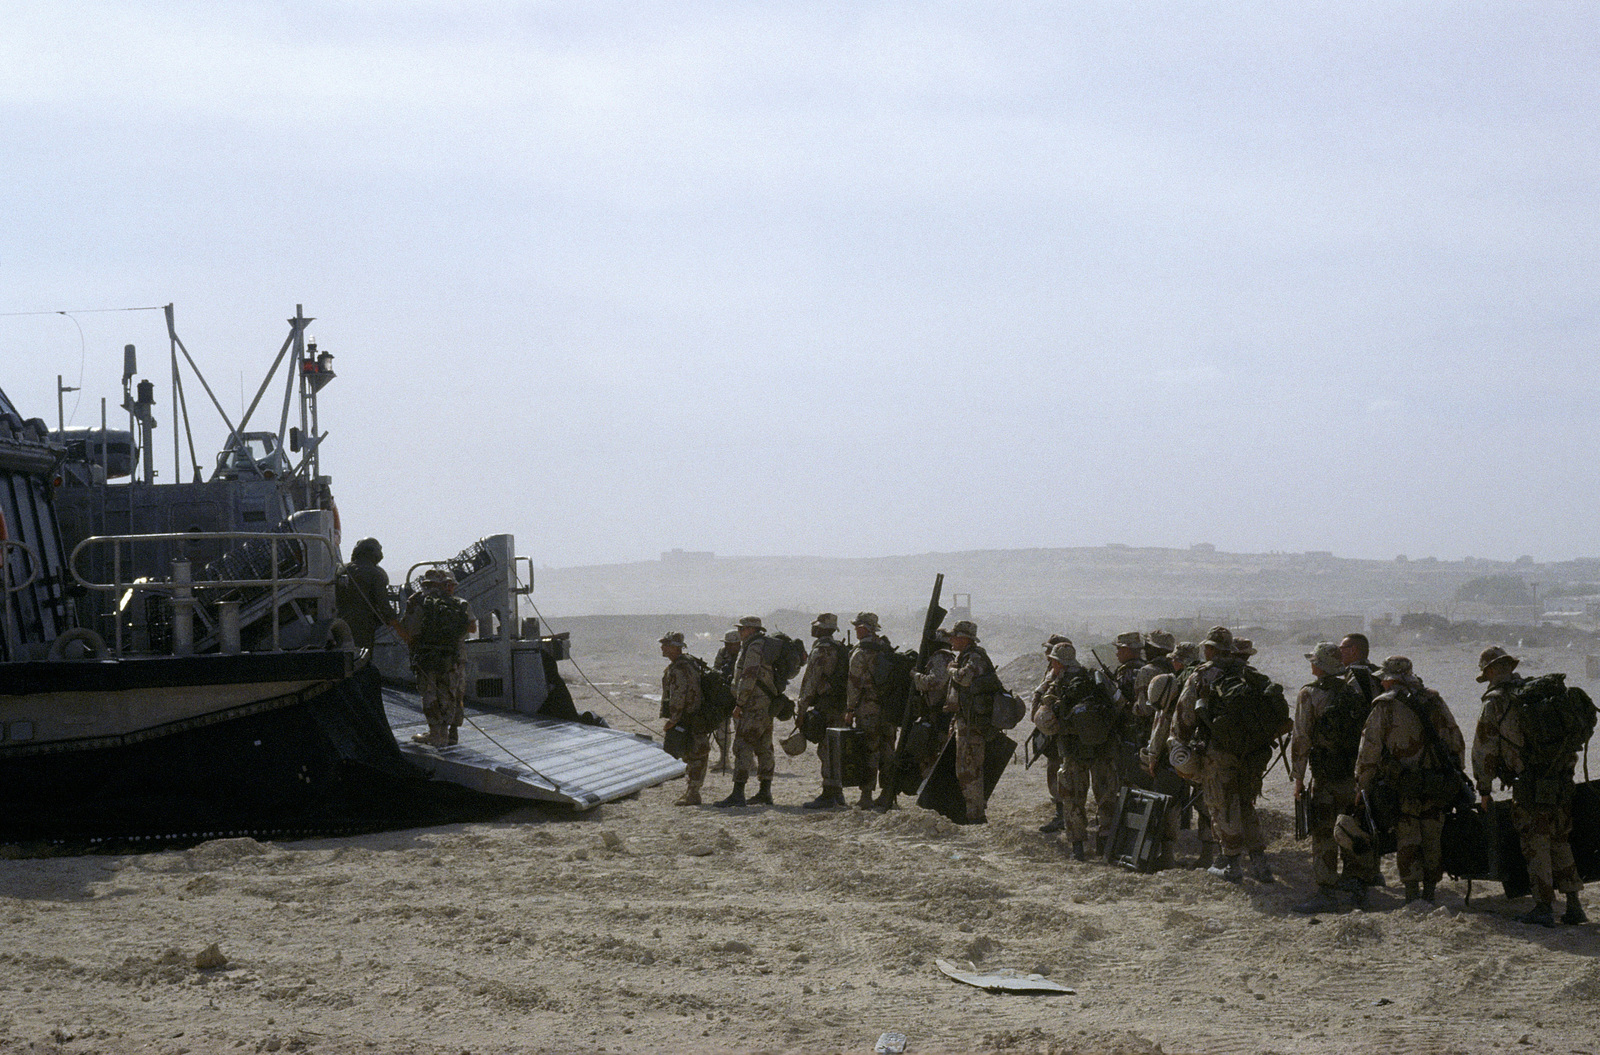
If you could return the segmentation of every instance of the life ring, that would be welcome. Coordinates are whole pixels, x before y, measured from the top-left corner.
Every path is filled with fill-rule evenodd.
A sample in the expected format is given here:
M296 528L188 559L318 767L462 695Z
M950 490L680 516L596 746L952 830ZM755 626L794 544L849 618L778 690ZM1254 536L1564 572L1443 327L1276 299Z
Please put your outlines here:
M48 658L53 661L62 661L67 659L67 649L73 642L83 642L92 660L103 660L111 658L110 650L104 640L97 632L87 628L72 628L59 635L51 644L48 653Z

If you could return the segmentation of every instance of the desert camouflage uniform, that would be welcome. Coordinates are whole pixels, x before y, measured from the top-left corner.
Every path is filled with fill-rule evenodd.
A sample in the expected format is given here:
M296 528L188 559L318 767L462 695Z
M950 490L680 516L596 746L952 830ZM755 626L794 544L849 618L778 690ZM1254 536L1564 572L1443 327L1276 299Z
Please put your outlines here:
M848 669L846 709L853 719L854 727L864 734L863 759L866 770L862 786L862 796L864 800L869 796L880 772L891 772L895 763L895 741L899 727L885 718L873 674L877 657L893 648L887 638L876 633L859 639L850 653Z
M741 644L733 688L736 704L734 723L735 768L733 778L736 785L746 783L753 769L761 782L771 781L775 769L771 695L777 695L773 664L768 652L773 642L759 629Z
M1243 758L1208 745L1201 755L1199 782L1213 834L1225 856L1232 858L1247 850L1255 858L1263 853L1265 845L1255 807L1261 788L1266 763L1255 754ZM1174 719L1175 736L1181 740L1189 740L1198 730L1197 703L1224 674L1239 670L1245 664L1238 658L1221 655L1204 663L1185 682L1180 694ZM1265 750L1266 761L1270 761L1270 747Z
M685 753L687 792L692 796L698 794L704 782L710 751L710 732L694 733L690 722L702 703L698 669L687 654L681 654L667 665L662 677L662 699L669 721L691 731L689 750Z
M930 655L921 669L912 674L913 685L920 691L919 711L912 720L926 720L932 725L933 735L929 737L927 748L917 759L921 779L925 780L937 762L940 749L946 737L949 718L944 709L949 680L949 673L954 654L946 648L939 648Z
M847 700L837 692L839 667L848 664L849 647L830 636L817 636L814 641L802 678L797 701L797 717L816 709L826 717L826 727L841 727ZM821 768L823 789L842 793L842 786L828 779L831 758L828 738L824 736L817 746Z
M1030 694L1030 719L1045 736L1045 746L1040 753L1046 760L1046 773L1047 789L1053 803L1061 804L1062 800L1058 782L1062 759L1057 726L1053 714L1044 712L1045 695L1054 683L1056 677L1048 671L1048 663L1046 674Z
M986 742L992 730L987 716L974 716L965 689L981 676L993 672L993 665L985 651L974 642L955 655L951 662L945 709L955 715L952 724L955 746L955 774L963 792L968 823L986 822L985 765Z
M1555 803L1537 806L1518 802L1514 792L1511 806L1512 816L1524 854L1535 900L1544 904L1553 901L1555 890L1574 895L1583 889L1570 844L1576 753L1548 775L1559 783L1559 797ZM1513 704L1514 692L1525 680L1516 674L1491 686L1483 695L1484 704L1476 728L1472 754L1473 777L1480 795L1489 796L1494 779L1499 778L1504 786L1511 786L1524 769L1521 754L1525 739L1518 710Z
M1446 747L1458 761L1464 752L1464 739L1448 707L1435 690L1397 685L1395 689L1378 695L1364 728L1356 765L1357 785L1370 797L1378 779L1393 779L1397 773L1420 769L1422 753L1430 740L1413 706L1425 712ZM1429 888L1439 880L1443 872L1441 839L1445 804L1404 797L1399 799L1396 826L1396 864L1399 877L1409 887L1419 882Z
M456 732L464 721L465 665L461 645L477 626L469 604L465 600L429 587L415 605L409 607L402 624L414 638L422 632L427 599L440 599L464 612L469 619L453 647L427 647L414 639L410 649L410 659L423 712L430 729L429 735L438 741L437 746L456 742Z
M735 683L737 676L737 662L742 643L737 641L729 642L725 640L712 662L711 667L722 675L730 687ZM719 748L718 772L725 772L728 768L728 755L732 740L731 716L722 722L720 726L711 732Z
M1096 834L1103 838L1109 836L1120 786L1117 751L1119 746L1114 738L1098 746L1085 745L1059 724L1085 693L1097 692L1089 672L1076 661L1048 680L1041 709L1047 708L1055 717L1058 731L1054 738L1060 758L1057 787L1064 810L1064 831L1069 842L1081 843L1090 835L1086 805L1092 785L1096 801Z
M1305 781L1309 765L1312 770L1307 803L1307 812L1312 849L1313 879L1320 888L1336 887L1340 877L1339 867L1342 856L1345 876L1371 885L1379 879L1378 864L1374 854L1357 855L1342 849L1334 839L1334 829L1338 816L1354 812L1357 788L1353 767L1343 773L1324 773L1311 763L1317 723L1335 699L1335 687L1345 683L1343 677L1325 675L1302 687L1297 698L1289 755L1292 781ZM1353 761L1359 746L1357 740L1339 746L1342 754Z
M1153 709L1150 734L1145 746L1148 754L1154 761L1156 773L1171 769L1169 753L1178 700L1190 668L1181 673L1161 673L1154 676L1146 687L1146 697ZM1195 803L1197 820L1196 831L1201 844L1203 860L1213 852L1216 840L1203 800ZM1177 844L1184 811L1175 803L1165 814L1163 822L1166 845L1163 858L1170 854Z
M1127 751L1129 771L1125 778L1136 786L1153 790L1153 781L1138 764L1137 750L1148 743L1156 715L1156 708L1149 699L1149 685L1157 676L1173 674L1174 666L1170 656L1159 655L1143 663L1134 675L1130 728L1125 737L1132 750Z

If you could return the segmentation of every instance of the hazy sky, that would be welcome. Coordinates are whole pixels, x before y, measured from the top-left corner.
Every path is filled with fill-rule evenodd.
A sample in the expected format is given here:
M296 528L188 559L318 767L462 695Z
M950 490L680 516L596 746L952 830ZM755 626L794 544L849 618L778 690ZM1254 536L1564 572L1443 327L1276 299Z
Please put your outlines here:
M347 538L378 534L395 565L454 552L482 534L511 530L538 564L639 560L676 546L735 554L875 555L995 547L1213 543L1223 549L1552 559L1594 554L1600 251L1600 5L1589 3L1242 4L882 3L0 3L0 313L176 304L179 331L231 411L257 385L300 302L339 372L321 407ZM100 395L117 401L122 344L138 343L163 427L172 420L159 312L0 317L0 384L27 413L55 420L55 374L85 384L74 422L96 422ZM198 441L214 450L223 427L209 414ZM156 466L172 473L170 432Z

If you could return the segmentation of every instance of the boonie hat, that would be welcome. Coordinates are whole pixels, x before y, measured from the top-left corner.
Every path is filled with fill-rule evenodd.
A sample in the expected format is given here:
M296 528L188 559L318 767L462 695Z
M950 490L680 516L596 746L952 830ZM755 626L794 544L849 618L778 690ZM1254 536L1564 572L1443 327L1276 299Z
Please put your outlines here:
M1402 656L1390 656L1384 660L1381 666L1379 677L1380 681L1392 680L1410 683L1413 678L1413 665L1409 658Z
M974 642L978 642L977 630L975 622L971 620L960 620L954 624L950 631L950 638L965 637Z
M725 644L734 644L739 643L740 639L737 630L730 630L725 633L723 640Z
M821 613L812 621L811 630L813 636L821 636L826 633L836 632L838 628L838 616L833 613Z
M866 627L876 633L880 628L878 616L874 612L859 612L851 624L855 627Z
M1052 646L1047 657L1052 661L1058 662L1066 666L1071 666L1077 662L1077 655L1075 647L1070 641L1061 641Z
M1513 670L1520 662L1518 658L1513 656L1500 646L1490 646L1481 653L1478 662L1481 673L1476 680L1481 683L1489 680L1488 669L1495 664L1509 661L1510 666Z
M1177 644L1173 652L1174 662L1180 662L1186 666L1203 661L1200 646L1196 643L1187 641Z
M1124 648L1141 649L1143 642L1143 635L1137 630L1118 634L1115 640L1115 647Z
M685 647L685 638L682 632L673 631L668 633L659 639L659 643L664 646L674 646L681 649Z
M1149 633L1146 639L1146 647L1156 649L1163 653L1171 653L1175 646L1175 636L1171 633L1160 629Z
M1233 639L1233 654L1243 657L1254 656L1258 651L1253 647L1253 640L1246 638L1241 638L1237 637Z
M1321 642L1316 645L1314 652L1305 654L1305 658L1311 661L1311 665L1330 675L1342 675L1347 669L1342 660L1337 643Z
M745 616L738 620L737 627L741 628L748 627L758 629L764 629L761 618L757 616Z
M1233 651L1233 635L1229 629L1221 626L1214 626L1208 631L1206 637L1201 641L1201 646L1210 646L1224 653Z

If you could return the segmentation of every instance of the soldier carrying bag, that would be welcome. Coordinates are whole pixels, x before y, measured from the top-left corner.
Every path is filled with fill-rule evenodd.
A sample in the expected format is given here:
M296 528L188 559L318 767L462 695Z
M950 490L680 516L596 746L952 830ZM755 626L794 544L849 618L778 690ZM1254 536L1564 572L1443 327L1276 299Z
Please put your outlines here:
M1395 795L1401 800L1411 800L1446 808L1462 801L1470 802L1473 798L1472 786L1462 767L1461 762L1443 741L1425 705L1409 694L1399 697L1417 718L1427 739L1417 767L1400 769L1394 776L1393 786Z

